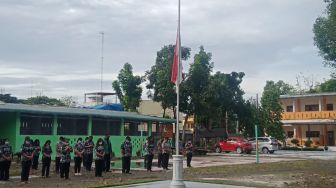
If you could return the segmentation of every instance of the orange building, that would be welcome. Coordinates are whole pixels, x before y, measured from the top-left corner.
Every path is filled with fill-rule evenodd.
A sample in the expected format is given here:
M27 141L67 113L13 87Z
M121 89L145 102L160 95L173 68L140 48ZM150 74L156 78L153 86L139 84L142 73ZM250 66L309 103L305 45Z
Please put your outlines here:
M280 98L281 104L284 110L282 117L282 121L283 125L287 138L286 142L289 143L294 138L299 140L301 145L303 145L305 141L310 139L314 145L320 145L335 146L336 118L336 93L334 92L332 93L320 93L297 95L281 95Z

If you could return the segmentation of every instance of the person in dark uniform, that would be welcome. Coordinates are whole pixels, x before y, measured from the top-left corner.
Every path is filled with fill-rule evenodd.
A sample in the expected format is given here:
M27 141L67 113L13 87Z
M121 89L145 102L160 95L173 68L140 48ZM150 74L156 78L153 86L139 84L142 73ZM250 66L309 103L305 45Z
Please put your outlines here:
M85 139L83 143L84 147L83 160L83 165L85 168L86 170L87 166L87 158L88 158L86 153L85 144L88 140L89 138L90 137L85 137Z
M34 153L32 165L32 169L36 170L38 169L39 157L41 151L40 142L38 139L36 139L33 144L34 148Z
M4 181L9 181L9 170L11 165L12 155L13 154L12 151L12 147L11 147L8 139L5 139L4 142L3 152L4 162Z
M187 143L185 145L185 151L187 159L187 167L191 168L189 167L191 167L191 163L193 152L193 146L191 140L189 139Z
M106 173L107 172L111 171L110 170L110 166L112 154L112 147L110 139L109 141L110 136L108 135L106 135L104 139L104 153L105 151L104 157L105 165L104 165Z
M171 146L169 142L168 137L165 137L164 141L162 143L162 148L163 158L162 165L163 169L168 170L169 158L171 150Z
M64 138L62 137L60 137L58 143L56 145L56 152L55 165L55 169L56 173L59 173L60 167L60 161L61 151L62 145Z
M85 147L84 149L84 144L82 142L82 138L78 138L77 142L74 147L75 156L74 158L75 164L74 168L75 174L75 176L80 175L81 175L81 165L83 158L84 151Z
M94 138L91 135L88 140L85 143L85 149L86 165L86 170L91 171L92 164L93 160L93 155L94 143L92 139Z
M42 177L44 177L48 178L49 176L51 160L52 149L51 146L51 141L49 140L47 140L43 146L42 149Z
M4 169L5 171L4 165L5 167L4 162L4 156L3 151L4 143L4 139L0 139L0 181L3 181L4 179Z
M130 169L132 153L132 147L131 138L128 136L127 136L125 141L121 144L122 163L122 173L125 173L130 174Z
M105 164L104 157L105 154L104 149L104 142L102 138L99 138L96 144L95 151L96 156L95 163L95 176L98 177L102 177L102 172L104 169L104 162Z
M63 139L65 140L62 145L61 153L60 164L60 177L62 178L69 179L69 171L71 159L71 155L70 155L73 150L71 146L69 144L69 139Z
M162 161L163 157L162 152L162 140L163 142L162 138L158 140L157 144L157 148L158 162L158 168L162 168Z
M146 159L145 162L146 160L146 165L147 171L151 172L152 170L152 162L154 155L154 145L152 140L151 137L147 137L144 146L143 151L144 149L144 154Z
M25 141L21 148L21 168L22 166L21 175L21 182L24 183L28 183L29 176L30 170L32 163L34 151L34 148L29 136L27 136L26 138L25 136Z

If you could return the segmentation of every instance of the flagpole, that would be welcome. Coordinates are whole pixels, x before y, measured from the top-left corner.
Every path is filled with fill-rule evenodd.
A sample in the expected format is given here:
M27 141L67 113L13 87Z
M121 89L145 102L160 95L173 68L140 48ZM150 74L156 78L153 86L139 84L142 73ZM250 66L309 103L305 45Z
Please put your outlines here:
M179 90L181 79L180 75L181 73L181 49L180 28L180 0L178 0L178 40L176 44L177 46L178 44L178 69L176 87L177 98L176 115L176 126L175 130L176 134L175 138L176 144L175 142L176 149L176 153L173 157L173 176L172 181L170 187L173 188L186 188L185 184L183 180L183 155L178 154L180 150L179 145ZM175 48L176 50L176 45Z

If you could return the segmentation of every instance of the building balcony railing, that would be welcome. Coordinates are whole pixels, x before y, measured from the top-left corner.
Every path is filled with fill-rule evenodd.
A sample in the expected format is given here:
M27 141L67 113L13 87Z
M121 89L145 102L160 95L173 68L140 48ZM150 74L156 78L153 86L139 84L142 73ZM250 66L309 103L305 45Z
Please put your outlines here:
M315 112L284 112L282 115L282 120L301 120L318 119L336 119L336 111L325 111L317 112L313 111Z

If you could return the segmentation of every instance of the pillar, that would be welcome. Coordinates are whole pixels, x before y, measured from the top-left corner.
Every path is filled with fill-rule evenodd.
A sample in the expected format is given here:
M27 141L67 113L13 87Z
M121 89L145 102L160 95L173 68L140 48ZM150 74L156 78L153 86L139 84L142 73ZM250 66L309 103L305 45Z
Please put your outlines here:
M57 135L57 129L58 125L57 120L57 115L54 115L53 124L53 135Z
M12 151L18 151L21 146L20 145L22 141L20 139L20 129L21 125L20 116L21 115L20 112L17 112L15 115L15 142L11 144L16 147L12 149L14 150Z
M293 100L293 112L296 112L296 102L297 101Z
M92 135L92 116L89 116L88 123L88 132L87 133L88 135Z
M148 135L148 136L152 136L152 123L150 120L147 125Z
M121 121L120 132L120 136L124 136L124 125L125 127L124 122L124 118L122 118Z
M322 110L322 100L320 96L319 101L319 112L323 111Z

